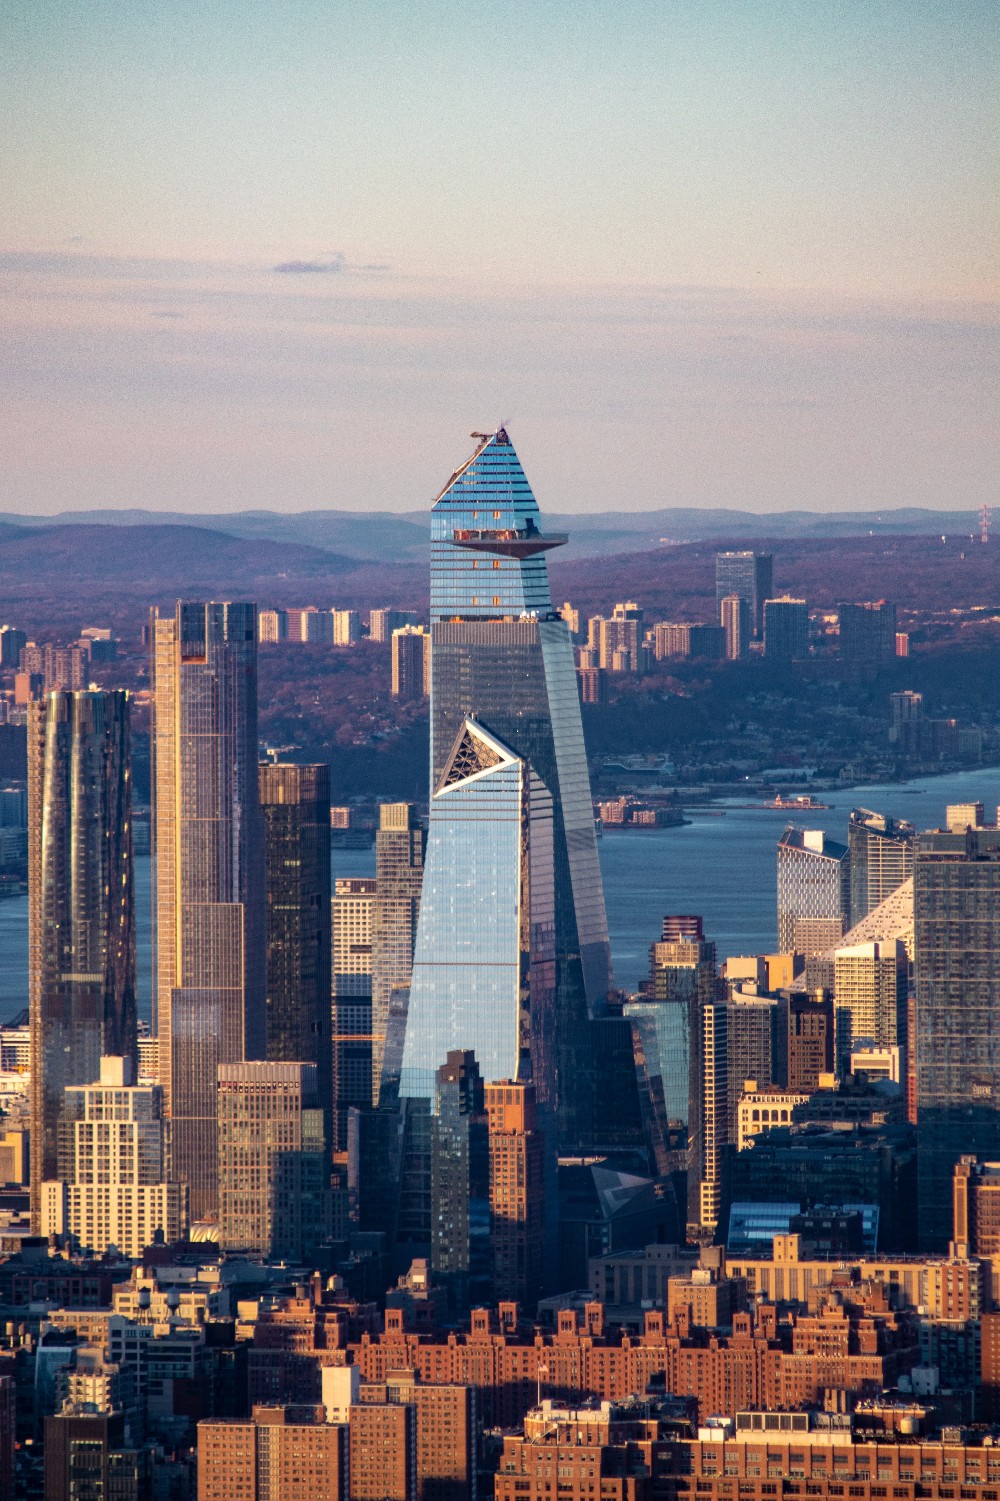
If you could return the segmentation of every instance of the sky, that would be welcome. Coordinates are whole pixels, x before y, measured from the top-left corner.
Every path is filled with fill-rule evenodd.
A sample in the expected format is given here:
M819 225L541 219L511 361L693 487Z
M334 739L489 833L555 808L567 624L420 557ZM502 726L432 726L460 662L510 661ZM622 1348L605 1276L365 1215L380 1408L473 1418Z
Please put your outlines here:
M699 505L759 510L977 506L997 498L998 10L990 0L347 0L7 0L0 7L0 204L0 511L43 513L99 506L198 510L347 508L409 510L425 505L470 450L469 431L507 423L543 507L566 512Z

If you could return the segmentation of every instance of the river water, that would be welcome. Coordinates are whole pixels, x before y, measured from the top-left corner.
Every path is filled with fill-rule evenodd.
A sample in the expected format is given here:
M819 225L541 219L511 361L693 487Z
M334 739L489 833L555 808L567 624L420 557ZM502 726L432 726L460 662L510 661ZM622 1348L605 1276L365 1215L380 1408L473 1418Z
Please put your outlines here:
M802 826L821 829L845 843L849 810L861 806L914 822L918 828L940 827L948 803L983 801L989 822L1000 800L1000 768L978 770L820 795L830 809L803 815L723 804L713 812L691 812L688 825L678 828L607 831L599 842L616 984L632 990L647 971L649 945L658 938L664 913L691 913L703 916L706 937L716 942L720 959L729 955L772 951L776 944L776 841L790 818ZM0 900L0 1021L6 1021L27 1005L27 897ZM140 1017L149 1018L151 1011L151 918L149 857L136 858L137 948ZM334 876L374 875L374 850L336 850L333 855Z

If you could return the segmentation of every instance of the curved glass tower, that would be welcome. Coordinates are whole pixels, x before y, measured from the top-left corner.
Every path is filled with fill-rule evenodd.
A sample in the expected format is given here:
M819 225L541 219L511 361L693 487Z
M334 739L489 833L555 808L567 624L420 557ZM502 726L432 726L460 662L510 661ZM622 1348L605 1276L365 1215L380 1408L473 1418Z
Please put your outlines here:
M589 1022L604 1015L611 979L608 935L574 662L568 626L553 610L544 554L567 539L540 533L537 503L507 433L502 428L479 439L471 459L452 476L433 505L431 580L431 802L426 869L402 1064L401 1094L432 1098L435 1072L451 1049L475 1048L485 1082L501 1077L533 1077L544 1098L557 1107L560 1148L570 1149L593 1140L595 1070ZM553 985L551 1043L544 1067L522 1047L514 1070L509 1047L484 1057L470 1031L472 1020L499 1004L478 960L461 979L443 956L455 942L454 927L467 927L465 939L476 952L476 923L484 923L491 899L509 911L523 885L522 854L510 837L515 812L482 818L475 835L459 836L455 826L468 818L468 805L498 787L512 763L518 763L522 824L525 805L538 806L534 783L551 799ZM464 738L495 746L502 762L455 783L449 781ZM518 947L511 938L504 962L531 965L531 943L522 932ZM506 992L505 1006L526 1009L522 986ZM537 1014L549 1004L540 1000L527 1008ZM459 1009L453 1001L456 986L464 991Z

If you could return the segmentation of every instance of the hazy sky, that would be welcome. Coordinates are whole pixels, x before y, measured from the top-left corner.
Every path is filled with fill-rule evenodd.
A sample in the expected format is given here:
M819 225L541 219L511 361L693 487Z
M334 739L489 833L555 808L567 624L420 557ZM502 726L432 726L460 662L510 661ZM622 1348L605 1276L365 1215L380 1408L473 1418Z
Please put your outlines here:
M562 510L683 504L825 509L914 504L964 507L995 500L999 14L993 0L469 0L267 0L6 0L0 7L0 223L0 509L36 511L99 505L202 509L343 506L407 509L424 504L468 451L468 431L506 420L544 507Z

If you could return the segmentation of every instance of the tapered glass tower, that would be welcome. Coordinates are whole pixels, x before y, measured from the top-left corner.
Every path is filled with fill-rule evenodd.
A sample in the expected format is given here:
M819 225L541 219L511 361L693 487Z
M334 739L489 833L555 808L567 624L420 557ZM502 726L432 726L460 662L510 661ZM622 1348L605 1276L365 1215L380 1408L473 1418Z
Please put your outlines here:
M217 1066L265 1057L265 954L264 845L258 787L255 605L247 603L179 603L173 616L153 620L154 752L154 830L156 921L156 998L161 1082L169 1121L172 1180L189 1185L192 1220L215 1214L217 1207Z
M29 966L31 1050L31 1173L33 1225L39 1229L42 1182L58 1177L58 1139L67 1086L89 1085L99 1079L103 1055L136 1057L135 943L131 833L128 700L125 691L56 691L29 705L28 743L29 819Z
M551 800L554 985L550 1093L539 1079L541 1098L557 1105L560 1146L573 1147L593 1140L597 1068L590 1021L604 1015L610 983L610 953L573 654L568 627L552 607L544 554L566 539L539 532L537 504L507 433L502 429L479 437L473 456L450 478L432 509L431 616L431 802L427 860L403 1063L403 1092L432 1098L435 1072L450 1049L474 1049L485 1079L525 1075L526 1060L496 1075L481 1039L465 1032L470 1017L491 1005L489 994L466 993L459 1011L434 970L445 924L466 921L459 905L478 899L467 888L488 865L480 848L471 865L446 867L447 859L469 855L474 841L494 841L497 860L506 819L481 819L478 833L459 838L455 823L467 820L469 804L517 781L521 812L539 806L541 788ZM513 904L522 885L519 855L511 841L502 889L504 901ZM416 1057L424 1022L417 1023L417 1006L422 1017L434 1012L436 1057ZM497 757L492 764L458 776L457 768L480 754ZM530 945L522 936L519 962L530 962Z

